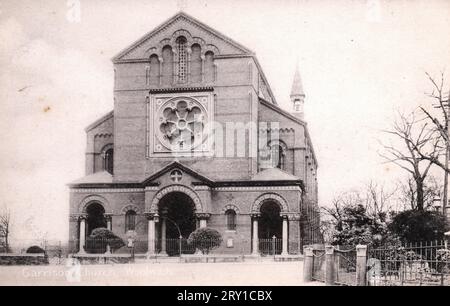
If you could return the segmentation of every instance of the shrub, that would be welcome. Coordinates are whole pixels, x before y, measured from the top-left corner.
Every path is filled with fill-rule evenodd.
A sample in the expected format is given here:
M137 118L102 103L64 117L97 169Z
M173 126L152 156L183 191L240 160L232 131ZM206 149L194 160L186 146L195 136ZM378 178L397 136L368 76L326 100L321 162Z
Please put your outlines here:
M38 246L32 246L28 248L26 252L28 254L44 254L45 252L45 250Z
M125 246L125 242L111 231L105 228L98 228L93 231L89 237L88 242L88 247L89 251L97 253L102 253L106 252L108 244L112 252Z
M200 228L195 231L189 236L188 243L192 245L198 249L204 254L209 254L213 249L218 248L221 244L223 240L221 234L216 230L209 228Z
M412 242L429 241L440 240L444 238L444 234L448 227L445 216L438 212L430 211L407 210L395 215L388 227L391 232L399 237L403 242Z

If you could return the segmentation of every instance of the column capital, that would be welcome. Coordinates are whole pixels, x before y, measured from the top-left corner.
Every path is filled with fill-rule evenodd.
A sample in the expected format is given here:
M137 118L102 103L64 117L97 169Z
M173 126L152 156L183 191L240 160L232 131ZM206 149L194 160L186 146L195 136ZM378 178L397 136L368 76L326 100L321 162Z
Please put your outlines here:
M78 216L78 220L81 221L86 221L88 217L88 215L86 214L81 214Z
M208 220L211 216L211 214L207 213L197 213L196 216L198 219L203 220Z
M297 213L292 213L288 214L284 214L285 217L290 221L300 221L301 219L301 214ZM282 215L281 215L282 217L284 216Z
M254 212L250 214L251 218L256 219L260 218L261 217L261 213L257 212L259 213L257 213Z
M280 216L283 220L284 222L284 220L288 220L290 216L289 214L285 213L281 213Z
M105 213L104 215L105 219L110 220L112 219L113 215L112 213Z
M145 212L144 215L147 219L149 221L150 221L154 220L157 216L157 214L155 213Z

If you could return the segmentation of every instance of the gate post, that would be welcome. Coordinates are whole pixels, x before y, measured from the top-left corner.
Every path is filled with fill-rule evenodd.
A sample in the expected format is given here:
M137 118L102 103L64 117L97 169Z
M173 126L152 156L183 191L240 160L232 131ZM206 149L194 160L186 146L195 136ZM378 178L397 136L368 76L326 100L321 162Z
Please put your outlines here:
M305 247L304 249L304 253L303 272L303 278L304 282L311 282L313 279L313 274L314 260L313 249L310 247Z
M325 265L326 263L325 270L325 284L328 286L333 286L335 283L335 264L334 247L332 246L326 246L325 249Z
M357 257L356 266L356 282L357 286L366 286L367 263L367 246L365 245L357 245L356 248Z

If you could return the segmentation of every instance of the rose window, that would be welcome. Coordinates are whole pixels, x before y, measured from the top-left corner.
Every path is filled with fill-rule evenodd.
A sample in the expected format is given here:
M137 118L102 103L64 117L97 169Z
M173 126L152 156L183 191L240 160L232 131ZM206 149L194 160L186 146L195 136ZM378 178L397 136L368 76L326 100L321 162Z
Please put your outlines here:
M160 108L159 119L159 126L160 134L158 135L163 145L172 150L190 150L202 144L206 113L203 107L198 102L181 100L176 102L170 102Z

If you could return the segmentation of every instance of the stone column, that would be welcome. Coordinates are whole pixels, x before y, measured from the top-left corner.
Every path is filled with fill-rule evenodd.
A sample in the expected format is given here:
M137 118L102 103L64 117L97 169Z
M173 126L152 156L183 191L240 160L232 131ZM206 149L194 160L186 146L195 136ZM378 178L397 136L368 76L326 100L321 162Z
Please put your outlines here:
M259 214L256 214L252 215L253 232L252 245L252 255L257 256L259 256L259 244L258 225L258 220L260 216Z
M155 255L155 224L157 217L155 214L151 213L147 213L146 215L148 222L148 249L147 256L151 256Z
M287 256L288 254L288 218L287 216L283 216L282 227L282 256Z
M365 245L357 245L356 248L357 255L356 270L356 274L357 286L366 286L366 276L367 268L366 270L367 264L367 246Z
M313 274L314 260L313 249L310 247L305 247L303 253L304 251L304 254L303 275L304 282L311 282L313 279Z
M111 231L112 231L112 215L110 214L105 214L105 218L107 223L107 229Z
M325 284L328 286L333 286L335 283L335 266L334 251L334 247L329 245L325 247Z
M86 239L86 224L87 216L85 215L83 215L79 217L79 254L84 254L86 253L85 249Z
M166 239L167 237L166 233L167 221L166 216L162 216L161 223L161 255L167 255Z

